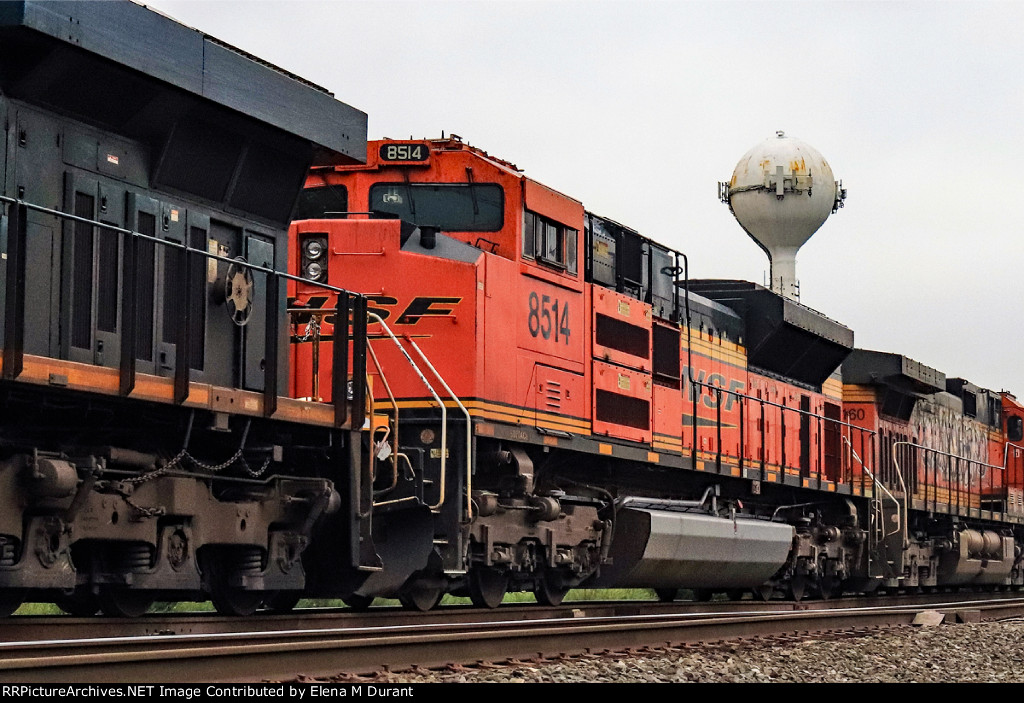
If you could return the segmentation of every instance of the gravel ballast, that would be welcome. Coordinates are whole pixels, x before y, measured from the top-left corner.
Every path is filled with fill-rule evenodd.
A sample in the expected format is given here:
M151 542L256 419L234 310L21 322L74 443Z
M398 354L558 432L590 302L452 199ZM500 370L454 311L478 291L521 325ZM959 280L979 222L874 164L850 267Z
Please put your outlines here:
M854 682L869 683L1024 682L1024 622L1010 621L999 623L970 623L896 627L853 635L737 641L642 654L590 654L558 661L520 662L504 665L381 673L374 680L384 683L603 683L715 683L819 683Z

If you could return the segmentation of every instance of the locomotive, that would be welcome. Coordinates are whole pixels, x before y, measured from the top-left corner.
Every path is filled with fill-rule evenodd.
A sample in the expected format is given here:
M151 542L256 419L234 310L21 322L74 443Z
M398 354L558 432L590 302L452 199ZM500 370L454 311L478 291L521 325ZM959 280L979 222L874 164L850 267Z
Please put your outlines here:
M0 612L11 613L23 600L54 602L73 614L140 615L156 600L212 600L220 612L247 615L263 604L292 603L308 585L301 558L318 525L329 522L350 540L335 539L327 551L339 573L379 568L358 542L371 528L358 509L370 494L358 483L369 460L362 440L365 410L362 384L330 405L289 399L285 277L288 221L308 167L356 163L365 158L366 116L311 83L135 3L0 2L0 106L6 129L0 145L2 364L0 401ZM359 299L334 290L342 315L359 328ZM349 346L358 374L365 345L357 333Z
M968 586L1021 586L1021 411L1013 395L982 389L897 354L855 349L852 330L799 303L792 291L796 248L790 220L778 240L761 244L773 259L771 288L739 280L689 280L686 257L526 176L518 167L450 135L439 139L370 141L366 163L312 169L291 227L293 305L309 312L292 337L292 395L317 398L334 370L324 359L334 343L329 309L334 299L307 288L307 281L346 286L367 296L369 367L377 409L373 432L376 454L373 530L385 536L406 523L398 506L427 505L431 540L403 550L406 573L380 589L372 577L353 593L358 603L379 595L398 597L408 607L428 609L446 592L468 595L476 605L494 607L508 590L532 591L541 603L559 603L570 587L647 587L668 601L686 587L698 597L832 597L844 593ZM757 158L752 182L736 177L721 190L731 208L808 197L824 198L825 216L842 205L846 190L802 156L780 164Z
M302 597L337 597L360 609L381 595L427 611L449 592L495 608L509 590L531 591L542 604L558 605L572 587L644 586L668 601L687 588L697 596L821 598L889 589L1020 586L1024 514L1024 404L898 355L854 348L853 331L794 299L787 246L766 247L781 271L779 285L689 278L687 256L606 217L459 138L366 141L366 115L306 80L134 3L24 2L0 3L0 108L5 116L0 225L0 340L0 612L11 613L25 600L56 603L73 615L140 616L154 601L209 600L226 615L290 609ZM812 198L838 208L846 191L793 165L723 189L735 212L746 198Z

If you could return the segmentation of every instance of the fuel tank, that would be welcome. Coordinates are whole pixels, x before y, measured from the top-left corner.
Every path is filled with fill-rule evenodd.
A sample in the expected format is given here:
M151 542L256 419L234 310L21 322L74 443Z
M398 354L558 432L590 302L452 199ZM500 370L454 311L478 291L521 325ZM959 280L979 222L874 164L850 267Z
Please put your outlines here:
M610 553L612 563L602 568L592 587L705 588L745 588L759 586L772 577L785 563L793 543L794 529L790 525L743 517L732 519L710 515L704 512L688 512L665 509L629 507L617 513Z

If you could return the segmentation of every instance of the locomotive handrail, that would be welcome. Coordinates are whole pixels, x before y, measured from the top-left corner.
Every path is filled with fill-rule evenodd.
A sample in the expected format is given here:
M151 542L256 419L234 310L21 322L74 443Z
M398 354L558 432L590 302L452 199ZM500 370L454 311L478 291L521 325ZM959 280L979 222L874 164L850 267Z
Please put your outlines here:
M131 229L46 207L18 198L0 195L0 203L51 215L70 222L79 222L101 230L131 237L127 242L146 241L181 252L186 258L190 255L199 255L204 258L242 267L268 276L267 337L267 359L264 389L264 414L269 417L276 409L277 392L276 373L276 362L270 363L272 357L276 357L277 319L271 314L274 306L269 304L272 292L275 297L280 279L311 285L338 295L340 301L344 295L363 300L360 294L264 266L195 248L186 241L180 242L145 234ZM175 369L175 402L183 402L188 394L189 368L184 349L188 341L187 324L181 323L181 336L175 344L180 348ZM14 329L13 334L5 336L4 355L4 377L13 378L20 374L23 332ZM8 285L9 289L23 273L24 255L19 246L19 232L8 233L8 252L14 247L15 253L11 262L15 267L14 276L9 276ZM126 358L122 348L122 394L127 395L134 385L134 358ZM348 418L347 408L343 410L344 397L334 399L337 426L344 424L342 417ZM7 327L24 324L23 310L5 316ZM355 393L352 402L351 427L356 428L355 410L361 403L360 393ZM17 294L9 297L8 313L21 302ZM131 256L126 248L124 264L128 262ZM124 295L133 292L124 286ZM186 282L190 276L186 267ZM360 376L357 369L353 376ZM186 285L186 297L190 291Z
M844 435L842 439L849 446L851 453L871 479L873 486L878 486L896 504L897 512L897 520L899 524L903 525L900 509L901 505L899 501L887 488L883 482L879 481L867 467L854 448L849 438ZM882 539L897 533L900 529L895 530L891 533L885 534L883 525L882 531L883 531Z
M729 389L703 381L692 380L693 387L702 390L714 391L718 398L716 406L719 416L716 424L720 436L721 421L720 417L721 409L721 395L732 396L740 400L741 413L744 400L759 404L762 409L766 406L776 408L784 412L791 412L813 418L839 428L844 427L870 437L874 436L876 431L846 422L840 419L830 418L820 414L749 395L740 391ZM721 436L718 440L718 455L720 464L721 450ZM693 417L696 418L696 410L697 398L693 399L694 408ZM744 456L741 448L739 459L742 467ZM696 443L696 431L694 431L694 443ZM762 438L762 453L764 448L764 442ZM858 461L864 466L863 462L858 457ZM785 459L783 446L783 464ZM742 435L745 425L740 430ZM819 436L822 434L819 428ZM764 460L762 455L762 465Z
M374 322L380 325L390 338L439 405L441 409L441 450L440 455L441 465L439 498L435 505L428 506L431 511L437 511L444 502L446 493L447 425L447 409L437 393L395 335L380 316L371 312L367 312L367 318L373 318Z
M421 357L423 361L440 382L441 384L464 414L467 422L466 449L466 520L470 519L472 514L472 418L468 411L413 339L407 336L407 340Z
M837 425L861 431L870 435L876 434L875 431L850 423L837 419L828 418L825 416L809 411L802 410L796 407L774 402L766 399L762 399L722 387L713 385L706 382L696 381L695 385L706 388L721 391L721 392L769 406L778 408L794 413L801 414L831 422Z
M1005 470L1005 458L1004 467L980 461L973 460L968 457L928 447L912 442L900 440L893 443L892 448L893 461L904 495L904 506L906 510L907 491L896 450L898 446L906 446L916 448L933 454L967 462L968 468L967 486L968 500L970 497L970 478L969 473L971 464L1001 471ZM961 490L958 481L957 490L957 506L959 509L959 497ZM907 542L907 527L904 525L904 541ZM958 464L958 478L959 482L959 462ZM968 502L968 511L970 507Z
M1009 448L1012 447L1017 450L1024 451L1024 446L1007 441L1004 445L1004 459L1003 464L1005 473L1010 470L1009 463ZM1021 463L1016 461L1012 477L1004 473L1004 484L1008 484L1011 480L1020 480L1021 468ZM1019 515L1021 509L1020 496L1016 502L1017 508L1013 512ZM1010 504L1010 495L1007 491L1007 512L1012 512L1009 510ZM1019 454L1015 458L1019 458Z
M27 201L0 195L0 202L22 206L29 209L94 226L106 230L135 237L142 240L149 241L180 250L201 255L206 258L239 265L257 272L275 275L284 279L319 287L334 293L343 293L361 298L361 294L324 283L256 264L194 248L185 243L153 236L104 222L83 217L33 204Z
M894 443L894 463L898 464L895 454L895 446L900 445L911 446L929 452L947 457L966 461L970 464L975 464L979 466L999 470L1005 470L1005 464L1002 466L991 464L982 461L971 459L963 455L954 454L915 443L901 440ZM1018 447L1017 448L1024 449L1024 447Z
M398 465L399 447L398 443L399 429L399 408L396 400L391 390L377 356L368 342L367 350L376 369L386 392L390 400L394 413L394 426L393 430L394 442L394 449L390 458L393 469L393 473L392 484L386 489L382 489L386 492L392 490L397 486L398 480ZM389 437L385 437L382 441L386 441ZM375 507L381 503L375 502Z
M1007 441L1004 445L1004 458L1003 469L1006 470L1008 465L1008 451L1009 447L1011 447L1024 451L1024 446L1023 446Z

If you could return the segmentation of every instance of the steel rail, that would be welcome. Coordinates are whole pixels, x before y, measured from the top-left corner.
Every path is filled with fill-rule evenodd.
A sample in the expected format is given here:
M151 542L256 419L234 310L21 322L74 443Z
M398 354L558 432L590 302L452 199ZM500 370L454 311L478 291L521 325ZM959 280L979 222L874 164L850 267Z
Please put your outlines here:
M966 619L992 620L1024 614L1024 598L1011 598L948 602L948 597L926 604L838 607L769 612L750 610L733 611L723 602L718 612L637 614L588 617L586 602L562 609L560 616L461 623L401 624L358 627L182 635L49 640L0 643L0 682L64 683L251 682L295 680L298 676L319 677L375 672L386 666L393 670L416 665L426 667L532 657L544 652L572 655L605 650L724 640L783 633L800 634L908 624L923 610L937 610Z

